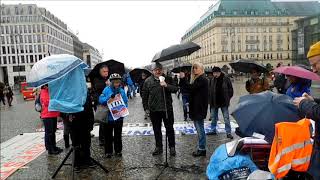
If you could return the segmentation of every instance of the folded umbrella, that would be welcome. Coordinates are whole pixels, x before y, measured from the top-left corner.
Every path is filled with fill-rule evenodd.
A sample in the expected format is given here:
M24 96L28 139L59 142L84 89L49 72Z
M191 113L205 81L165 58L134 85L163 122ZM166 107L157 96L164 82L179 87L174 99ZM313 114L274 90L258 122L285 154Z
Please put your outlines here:
M92 81L95 77L99 77L101 75L99 74L100 68L103 64L104 65L108 66L109 71L109 75L111 75L113 73L117 73L121 75L121 76L125 74L125 68L124 64L115 60L111 59L110 60L102 62L96 65L88 75L91 80L92 83L94 81Z
M274 72L283 74L288 75L289 75L302 78L311 80L320 81L320 76L315 73L312 72L304 68L297 66L284 66L275 69Z
M71 71L78 67L82 67L83 69L88 67L82 60L72 55L66 54L59 54L61 55L56 55L48 56L44 58L36 63L35 63L27 77L27 83L29 87L38 87L44 85L63 77Z
M235 119L239 126L240 131L246 136L252 136L256 133L264 135L264 139L271 144L274 136L274 127L276 123L281 122L295 122L302 118L299 117L298 109L294 105L291 98L289 96L278 94L268 91L256 94L248 95L240 97L239 103L235 110L231 114Z
M176 73L183 72L187 72L185 71L190 72L191 72L192 65L190 64L183 64L179 66L172 69L171 72Z
M171 46L157 53L153 58L152 62L160 62L177 58L187 56L200 49L201 48L198 44L191 42L186 42L188 43L179 44Z
M263 65L259 63L252 60L249 60L241 59L234 62L230 63L229 63L232 68L236 71L238 72L249 73L254 69L258 70L260 72L265 73L263 72L268 72L267 68Z
M135 68L134 70L133 68L133 70L129 72L131 79L136 83L141 82L139 81L143 78L141 77L143 72L145 75L146 73L147 77L151 76L152 73L146 69Z

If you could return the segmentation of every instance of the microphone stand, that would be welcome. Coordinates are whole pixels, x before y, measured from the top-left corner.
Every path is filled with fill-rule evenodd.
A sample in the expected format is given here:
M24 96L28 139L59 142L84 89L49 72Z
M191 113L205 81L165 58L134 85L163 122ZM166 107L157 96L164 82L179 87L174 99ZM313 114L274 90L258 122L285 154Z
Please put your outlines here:
M189 172L189 171L185 169L179 168L172 166L169 165L168 160L168 140L167 129L166 131L166 136L165 136L166 141L165 150L166 148L165 157L165 162L162 164L158 164L160 163L155 164L156 166L160 166L164 167L161 172L156 179L160 179L159 178L163 173L165 169L170 168L174 170L175 171L180 171ZM168 116L168 111L167 107L166 100L165 88L162 86L163 97L165 109L165 116L167 117L165 117L168 122L169 117Z

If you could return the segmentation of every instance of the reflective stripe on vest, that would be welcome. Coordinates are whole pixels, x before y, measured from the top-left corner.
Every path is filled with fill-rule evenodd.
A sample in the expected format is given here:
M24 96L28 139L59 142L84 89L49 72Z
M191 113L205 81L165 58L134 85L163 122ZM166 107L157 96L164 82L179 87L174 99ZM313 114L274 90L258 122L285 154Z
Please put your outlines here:
M301 149L307 146L308 145L313 145L313 140L309 140L299 143L297 143L285 148L280 152L277 154L273 163L270 167L272 167L272 168L279 163L280 160L282 156L283 156L289 153L298 149ZM283 167L282 165L281 169Z
M277 169L277 172L278 174L283 172L284 171L289 171L291 169L292 165L301 165L307 163L309 160L310 162L311 156L308 156L300 159L293 159L292 162Z

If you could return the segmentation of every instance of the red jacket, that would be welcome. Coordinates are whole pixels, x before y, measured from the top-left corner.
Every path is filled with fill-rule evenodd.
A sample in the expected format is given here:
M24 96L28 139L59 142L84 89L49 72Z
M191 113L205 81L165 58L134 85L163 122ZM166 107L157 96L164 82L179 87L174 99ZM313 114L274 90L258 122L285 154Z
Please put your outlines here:
M48 89L47 88L45 89L41 89L40 94L40 100L42 108L41 114L40 116L42 119L47 118L55 118L59 116L60 114L60 112L52 111L48 111L48 109L50 98Z

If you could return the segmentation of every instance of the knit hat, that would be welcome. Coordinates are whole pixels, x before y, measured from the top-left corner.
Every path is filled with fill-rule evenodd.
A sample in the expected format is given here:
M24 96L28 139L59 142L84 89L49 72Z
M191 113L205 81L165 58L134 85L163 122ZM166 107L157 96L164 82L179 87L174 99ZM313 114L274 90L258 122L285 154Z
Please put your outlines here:
M157 69L163 69L163 66L158 62L156 62L152 64L152 70Z
M221 72L221 68L216 66L215 65L212 69L212 72Z
M320 56L320 41L316 43L311 46L307 55L307 58L310 58L316 56Z

